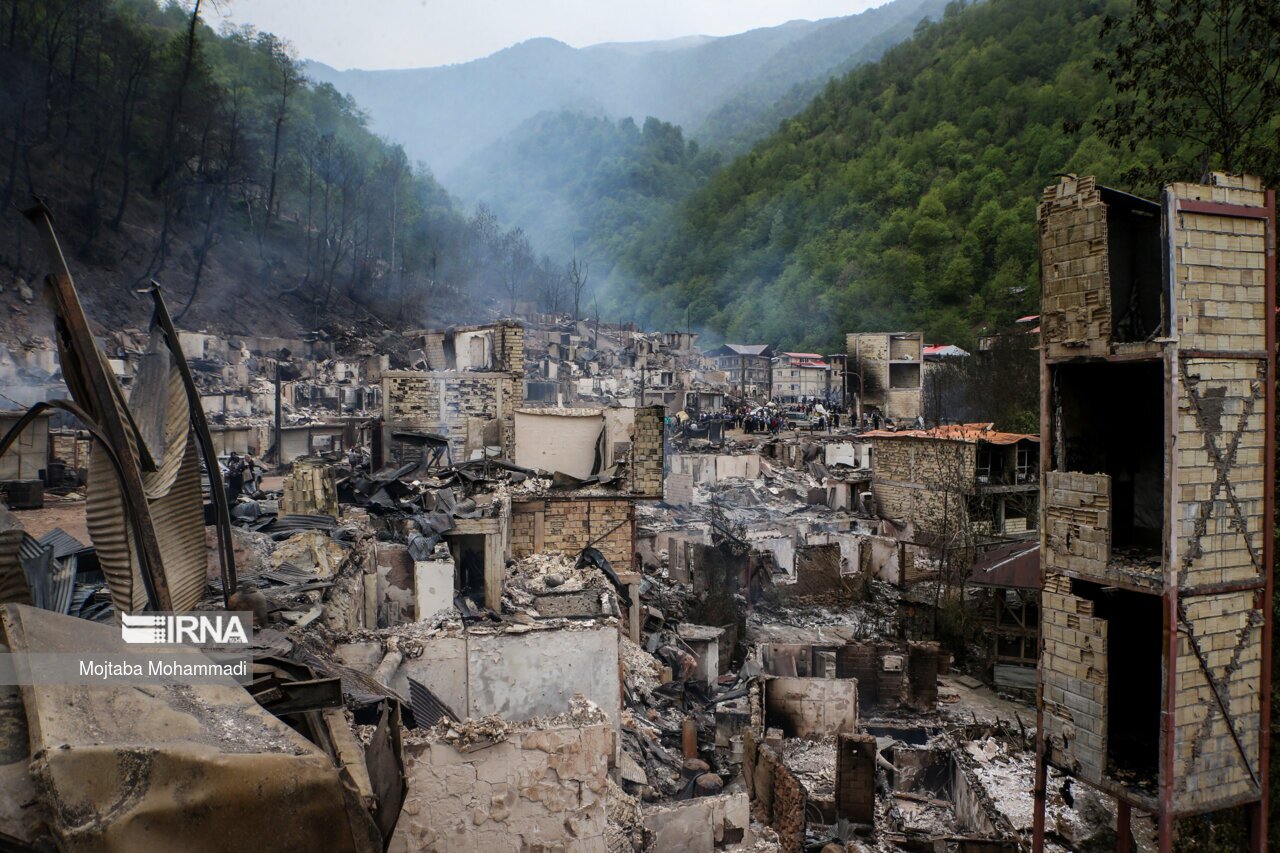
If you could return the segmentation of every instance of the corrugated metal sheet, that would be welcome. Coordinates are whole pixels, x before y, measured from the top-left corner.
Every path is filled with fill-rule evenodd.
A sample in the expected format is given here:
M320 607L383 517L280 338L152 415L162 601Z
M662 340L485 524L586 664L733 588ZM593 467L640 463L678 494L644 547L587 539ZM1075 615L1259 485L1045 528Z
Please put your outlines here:
M0 531L0 602L32 603L32 597L23 566L21 555L24 538L28 538L19 526L11 529Z
M136 549L128 523L124 499L116 472L99 444L95 442L90 456L89 477L86 493L86 523L111 594L113 605L117 611L131 613L144 610L148 604L145 588L141 580Z
M976 585L1029 590L1039 590L1042 586L1042 577L1040 563L1040 543L1033 540L1003 545L986 552L975 561L970 572L970 582Z
M19 550L19 555L27 583L30 589L33 605L43 609L49 609L48 605L52 594L53 553L51 548L44 547L32 537L24 533Z
M183 611L192 609L203 595L208 571L208 554L206 546L203 504L199 485L200 471L194 436L188 431L186 439L186 452L180 455L182 462L172 486L164 496L149 501L156 535L159 545L174 610Z
M410 699L410 705L414 714L414 720L417 726L424 727L433 726L442 719L457 721L457 716L429 688L412 678L408 679Z
M62 559L90 549L70 534L60 528L54 528L38 539L40 544L52 547L55 559Z
M861 434L859 438L916 438L961 441L968 443L982 442L999 445L1013 444L1023 440L1038 443L1040 439L1038 435L1006 433L993 430L991 423L975 423L973 424L956 424L944 425L929 429L898 430L894 431L886 430L869 431Z

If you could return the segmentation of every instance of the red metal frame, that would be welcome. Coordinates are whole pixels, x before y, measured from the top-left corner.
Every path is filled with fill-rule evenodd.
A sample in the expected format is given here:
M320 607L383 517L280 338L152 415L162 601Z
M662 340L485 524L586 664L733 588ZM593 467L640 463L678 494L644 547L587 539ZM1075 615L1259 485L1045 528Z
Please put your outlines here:
M1276 325L1277 227L1275 190L1267 190L1265 207L1267 260L1265 270L1266 305L1271 309L1267 329L1267 381L1266 392L1267 420L1265 433L1263 563L1265 573L1264 600L1260 602L1264 618L1262 629L1259 764L1260 800L1253 809L1251 825L1251 849L1257 853L1267 850L1269 823L1269 763L1271 740L1272 657L1274 560L1276 442L1275 427L1276 409Z

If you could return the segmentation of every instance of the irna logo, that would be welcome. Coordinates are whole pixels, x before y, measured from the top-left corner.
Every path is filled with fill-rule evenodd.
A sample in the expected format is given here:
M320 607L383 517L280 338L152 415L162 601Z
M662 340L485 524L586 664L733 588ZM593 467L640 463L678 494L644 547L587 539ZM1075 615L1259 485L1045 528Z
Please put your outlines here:
M134 644L248 645L249 641L248 627L251 623L252 613L184 613L180 614L166 613L122 614L121 634L125 643Z

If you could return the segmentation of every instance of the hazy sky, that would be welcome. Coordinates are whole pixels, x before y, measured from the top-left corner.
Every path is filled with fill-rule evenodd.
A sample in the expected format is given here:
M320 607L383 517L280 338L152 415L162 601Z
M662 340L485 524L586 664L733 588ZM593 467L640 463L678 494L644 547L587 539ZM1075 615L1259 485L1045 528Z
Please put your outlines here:
M205 19L216 27L219 18L252 25L290 40L303 58L315 59L338 68L386 68L436 66L479 58L526 39L548 36L578 47L604 42L666 39L695 34L726 35L797 19L817 19L851 14L883 4L887 0L222 0L219 12L211 8Z

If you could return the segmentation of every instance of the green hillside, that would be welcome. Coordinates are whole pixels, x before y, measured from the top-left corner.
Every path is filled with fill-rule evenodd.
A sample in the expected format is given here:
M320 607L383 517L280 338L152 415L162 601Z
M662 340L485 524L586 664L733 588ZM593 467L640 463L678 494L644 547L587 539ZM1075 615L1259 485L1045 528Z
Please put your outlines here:
M576 252L591 262L594 280L604 280L612 266L611 260L642 236L649 224L677 213L679 203L705 182L722 160L685 140L680 128L651 117L640 126L629 118L618 121L563 111L539 114L477 156L454 175L450 188L464 197L478 198L491 208L500 220L522 228L533 244L559 258Z
M764 340L813 351L837 348L845 331L923 326L930 340L969 344L981 330L1038 310L1038 289L1034 206L1040 189L1062 171L1091 172L1115 182L1124 166L1096 136L1089 119L1112 90L1093 62L1106 47L1099 40L1102 15L1126 10L1122 0L991 0L977 5L950 4L942 21L921 27L914 38L830 85L803 112L717 174L686 205L633 243L624 259L631 276L616 276L610 304L625 304L656 325L684 322L687 308L694 326L737 340Z

